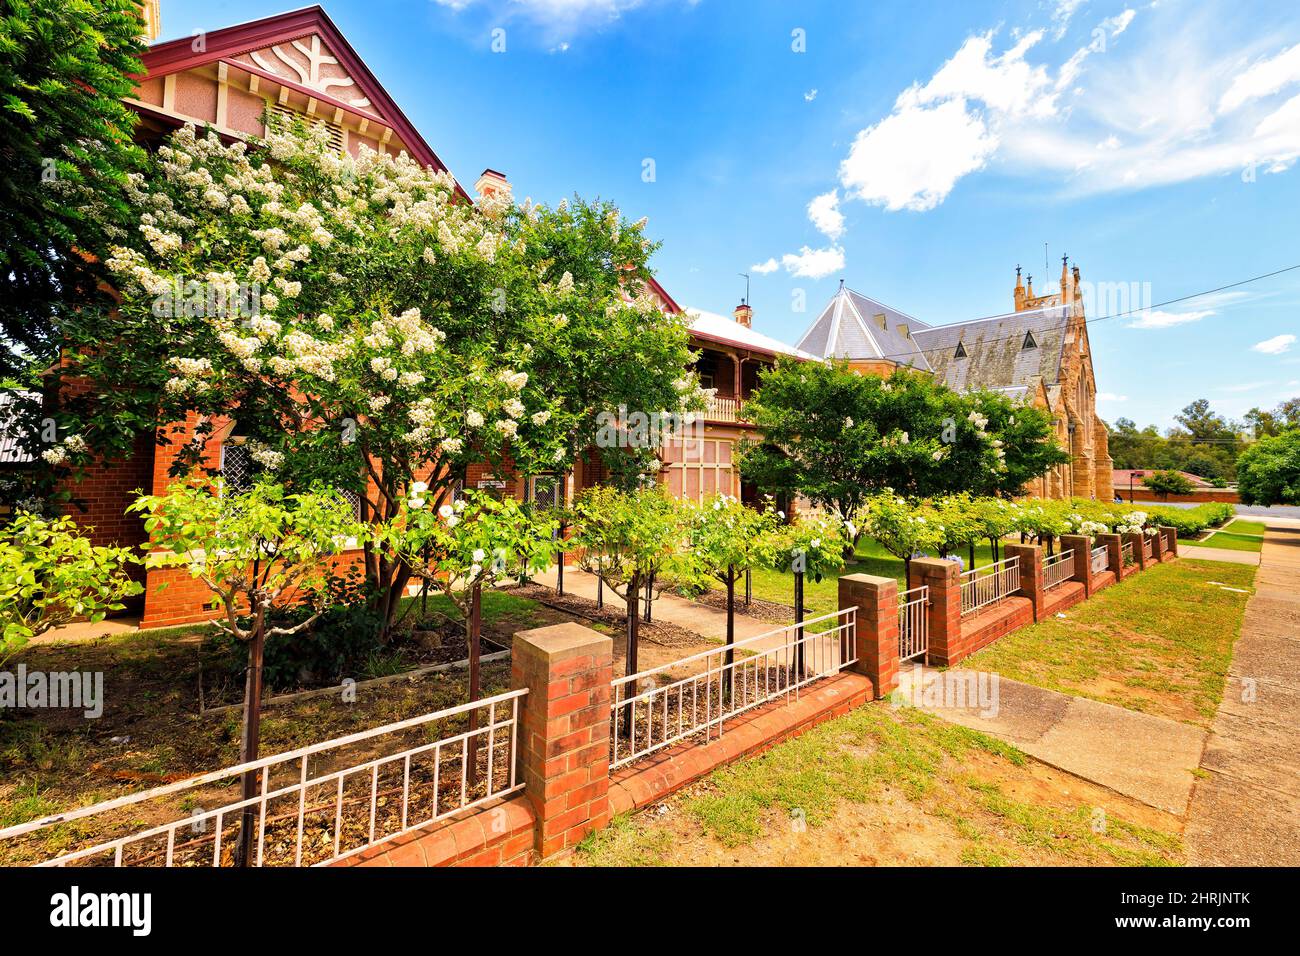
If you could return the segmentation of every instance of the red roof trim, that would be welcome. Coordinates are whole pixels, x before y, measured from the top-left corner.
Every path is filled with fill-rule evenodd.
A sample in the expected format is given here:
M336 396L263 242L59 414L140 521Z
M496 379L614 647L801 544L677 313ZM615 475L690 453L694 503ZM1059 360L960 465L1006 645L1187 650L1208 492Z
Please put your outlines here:
M672 314L680 314L683 310L680 305L675 301L658 281L657 279L651 276L648 281L653 291L662 298L669 307Z
M293 11L212 31L204 35L205 49L200 53L193 49L193 38L182 38L152 45L140 56L146 71L139 79L162 76L209 64L315 33L319 33L368 99L380 120L390 126L416 160L440 171L449 171L322 8L316 5ZM457 184L458 191L468 200L470 196Z

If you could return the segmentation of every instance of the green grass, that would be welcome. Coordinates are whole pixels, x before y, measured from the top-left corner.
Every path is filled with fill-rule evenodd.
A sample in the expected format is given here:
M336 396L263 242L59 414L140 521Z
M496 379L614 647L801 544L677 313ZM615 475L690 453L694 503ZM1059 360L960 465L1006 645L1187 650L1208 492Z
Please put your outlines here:
M690 864L714 842L739 853L765 836L778 834L795 818L811 828L837 826L837 815L847 803L869 805L900 796L952 828L961 844L960 860L969 865L1003 865L1047 859L1064 863L1163 865L1175 862L1182 850L1177 836L1124 823L1111 814L1108 826L1096 833L1096 812L1088 806L1055 806L1021 801L1005 794L999 781L971 775L976 754L1013 778L1027 773L1025 754L1007 743L909 708L869 705L817 727L765 753L722 768L684 798L678 806L690 832L685 838L652 813L626 816L587 837L578 847L578 862L595 866Z
M1006 636L962 662L961 667L992 671L1012 679L1206 727L1217 713L1234 644L1240 633L1244 610L1256 569L1252 566L1183 559L1157 566L1110 587L1066 612L1065 618L1052 618Z
M1235 519L1226 525L1222 530L1245 535L1254 535L1263 536L1267 530L1267 524L1260 522L1254 522L1241 519Z
M1239 535L1224 531L1220 531L1211 535L1203 541L1189 542L1192 546L1199 546L1258 553L1262 550L1262 539L1256 537Z
M826 577L818 583L806 577L804 587L805 605L812 615L828 614L838 609L838 577L843 574L857 573L896 578L904 588L904 561L885 551L875 540L864 536L858 543L854 560L837 573ZM754 597L764 600L786 605L793 606L793 577L791 573L772 570L755 570L752 575ZM986 541L976 548L976 564L982 566L991 562L991 549ZM967 561L965 550L961 556Z

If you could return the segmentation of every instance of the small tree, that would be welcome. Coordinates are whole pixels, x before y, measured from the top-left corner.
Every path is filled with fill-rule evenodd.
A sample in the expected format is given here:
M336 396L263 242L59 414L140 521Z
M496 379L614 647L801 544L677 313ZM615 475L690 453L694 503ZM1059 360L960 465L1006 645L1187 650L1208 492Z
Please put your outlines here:
M128 566L139 561L127 548L94 546L69 517L48 519L28 512L22 512L0 532L0 648L0 665L32 638L81 617L99 623L109 612L123 609L123 599L142 592L141 585L129 577Z
M1154 492L1161 495L1163 500L1167 501L1170 494L1182 495L1191 493L1193 489L1192 483L1178 471L1170 470L1162 470L1148 474L1142 478L1143 484Z
M415 576L440 589L463 616L469 667L468 701L478 700L481 694L481 611L483 590L511 577L524 576L545 570L556 553L558 521L550 514L510 498L499 499L484 493L471 491L453 504L441 504L436 510L428 504L426 485L416 482L400 516L375 530L376 537L408 564ZM477 734L470 737L468 764L471 780L476 779ZM477 730L478 710L470 710L469 730Z
M942 546L942 532L938 518L933 509L912 504L902 497L888 493L872 496L860 513L859 522L864 531L880 543L885 550L904 561L904 580L910 580L910 561L914 556L940 551Z
M730 697L733 679L735 632L735 584L747 569L773 566L776 541L772 533L779 525L779 516L773 510L757 511L747 507L731 496L716 495L693 507L689 530L689 551L702 576L713 578L723 584L726 590L726 645L723 682L723 697Z
M799 676L804 675L805 661L802 624L804 619L804 587L806 575L811 575L814 582L820 582L825 575L844 566L844 552L846 544L856 534L856 529L828 516L813 513L787 525L780 526L772 531L771 557L777 570L789 570L794 580L793 602L797 629L795 669Z
M162 496L140 496L127 510L143 513L152 549L145 559L149 568L184 568L212 592L211 604L222 614L213 624L249 647L239 763L252 762L258 758L264 646L268 638L294 636L308 629L324 610L323 606L294 626L269 625L268 619L274 610L295 603L314 600L325 589L333 557L367 539L368 528L354 519L352 504L339 492L288 494L281 485L261 481L245 494L226 494L222 482L173 483ZM251 804L244 808L237 858L240 865L248 865L256 810ZM243 800L253 800L258 790L256 770L243 775Z
M1275 436L1262 438L1243 452L1237 463L1238 487L1242 502L1248 505L1300 504L1300 429L1288 429Z
M637 604L643 588L647 605L667 586L696 583L697 572L686 545L688 513L683 503L667 494L659 485L652 485L630 493L608 486L588 489L575 501L572 512L573 535L569 542L576 550L580 567L596 576L627 603L625 673L636 673L639 625Z

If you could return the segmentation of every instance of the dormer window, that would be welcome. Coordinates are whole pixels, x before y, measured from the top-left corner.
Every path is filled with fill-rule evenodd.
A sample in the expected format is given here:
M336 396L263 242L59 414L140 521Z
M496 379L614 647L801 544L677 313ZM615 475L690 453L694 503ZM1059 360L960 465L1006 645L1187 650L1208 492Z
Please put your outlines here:
M1028 331L1022 345L1022 350L1037 349L1037 343L1031 331Z
M963 343L959 340L954 355L954 359L962 359L968 357L968 354L964 347Z

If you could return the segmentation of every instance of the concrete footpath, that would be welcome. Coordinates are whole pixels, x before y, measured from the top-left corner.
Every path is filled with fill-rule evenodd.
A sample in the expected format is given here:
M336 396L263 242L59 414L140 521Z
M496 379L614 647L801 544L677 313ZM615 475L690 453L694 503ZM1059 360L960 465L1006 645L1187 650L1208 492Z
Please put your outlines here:
M1300 671L1300 529L1295 521L1266 517L1267 528L1254 594L1247 604L1241 637L1236 645L1222 702L1213 725L1201 765L1203 773L1193 792L1185 834L1189 864L1300 866Z
M977 680L984 675L974 670L954 669L942 673L929 668L905 667L899 676L902 699L951 722L1004 739L1036 759L1164 811L1181 816L1186 810L1195 779L1193 773L1201 758L1206 732L1193 726L1003 678L998 679L996 701L990 695L973 707L968 696L963 707L955 694L949 694L947 707L937 703L943 699L925 689L932 680ZM920 680L923 691L914 690Z

